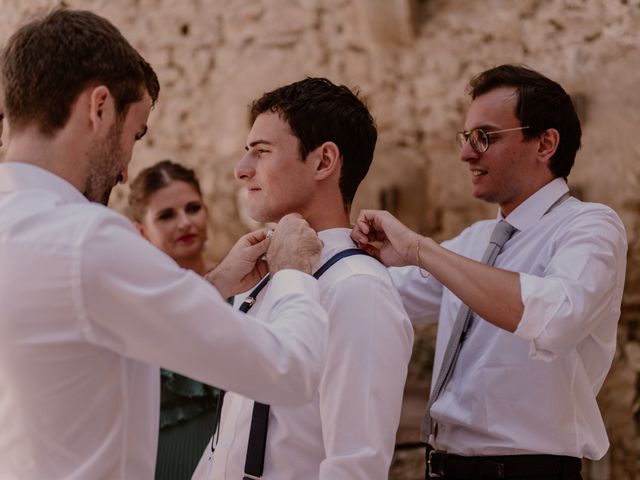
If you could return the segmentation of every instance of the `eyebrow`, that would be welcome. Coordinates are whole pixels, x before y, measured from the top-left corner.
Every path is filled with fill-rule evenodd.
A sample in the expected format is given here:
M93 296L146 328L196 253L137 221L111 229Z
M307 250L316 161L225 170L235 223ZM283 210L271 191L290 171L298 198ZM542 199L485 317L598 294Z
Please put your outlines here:
M245 147L246 150L259 144L264 144L272 146L273 144L267 140L259 139L252 142L251 142L246 146Z
M501 127L499 127L495 125L486 124L482 124L464 131L469 131L477 129L485 130L486 131L493 130L497 130Z
M159 216L166 213L173 213L174 209L173 207L168 207L160 209L156 213L156 215Z

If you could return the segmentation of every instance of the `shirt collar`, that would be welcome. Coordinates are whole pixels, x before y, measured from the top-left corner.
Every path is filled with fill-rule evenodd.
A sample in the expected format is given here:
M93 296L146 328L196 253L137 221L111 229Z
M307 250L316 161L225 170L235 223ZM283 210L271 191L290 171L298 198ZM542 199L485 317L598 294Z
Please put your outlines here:
M316 266L318 268L322 265L334 255L340 251L351 248L357 248L350 236L352 230L348 228L332 228L318 232L318 237L322 240L323 244L322 252Z
M566 193L569 189L565 180L558 177L553 180L537 191L529 197L505 218L499 208L497 218L499 220L504 219L509 223L520 231L523 231L536 223L547 212L550 207Z
M66 203L83 203L89 201L75 187L61 177L35 165L21 162L5 162L0 164L0 193L31 189L44 190L55 193Z

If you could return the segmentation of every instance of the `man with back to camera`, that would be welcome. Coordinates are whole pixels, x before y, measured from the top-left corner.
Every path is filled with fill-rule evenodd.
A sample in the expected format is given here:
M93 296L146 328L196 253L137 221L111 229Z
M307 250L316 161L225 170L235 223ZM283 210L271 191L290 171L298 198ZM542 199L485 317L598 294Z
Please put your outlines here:
M329 331L317 393L312 401L301 407L274 406L266 411L249 399L237 394L227 394L224 399L219 433L214 435L212 448L206 449L193 479L225 479L262 478L266 480L323 479L332 480L387 479L399 420L403 391L413 340L412 328L385 267L356 248L350 238L350 207L358 186L366 174L372 161L377 135L374 121L364 103L345 86L338 86L323 78L308 78L266 93L251 105L253 125L246 141L246 153L235 167L235 176L245 184L251 218L261 222L276 222L289 212L299 212L317 232L323 243L322 253L312 270L316 272L326 269L319 279L322 304L329 314ZM259 292L250 294L255 300L249 311L268 322L270 283ZM235 298L235 305L243 308L248 293ZM337 261L328 267L331 258Z
M4 388L0 399L0 477L11 479L153 479L158 426L159 366L265 401L288 405L302 404L312 398L319 376L318 364L325 338L326 314L318 302L318 284L308 273L319 255L320 241L304 220L295 215L284 217L269 244L263 230L244 235L209 278L219 292L194 273L179 268L175 262L144 240L126 218L104 207L114 184L125 181L134 143L145 135L148 115L159 94L158 79L150 66L108 21L90 12L59 9L18 29L3 49L0 63L4 110L11 130L4 162L0 166L0 384ZM269 291L273 321L267 324L233 311L223 298L246 289L265 273L267 265L257 260L267 249L273 280Z
M468 165L472 178L474 197L499 205L497 219L477 222L452 239L440 245L409 230L386 211L361 211L352 238L388 265L398 266L390 271L408 312L415 322L439 322L430 402L423 424L423 441L428 442L426 478L465 479L581 479L581 458L599 459L607 452L608 439L596 399L613 359L625 274L627 242L624 227L617 214L605 205L583 202L571 196L566 182L580 144L581 127L570 98L559 84L524 66L504 65L482 72L470 82L471 103L463 131L457 134L462 160ZM380 250L368 244L372 240L384 241Z

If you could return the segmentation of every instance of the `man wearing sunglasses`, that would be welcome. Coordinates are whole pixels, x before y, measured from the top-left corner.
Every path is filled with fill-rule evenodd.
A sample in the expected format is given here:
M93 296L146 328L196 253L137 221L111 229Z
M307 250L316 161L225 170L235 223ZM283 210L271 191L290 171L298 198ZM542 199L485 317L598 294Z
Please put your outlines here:
M351 237L391 268L392 278L414 323L439 322L430 399L422 428L427 454L426 477L452 479L581 479L581 458L600 459L608 449L608 438L595 398L612 363L625 274L627 241L624 227L617 214L605 205L583 202L570 195L567 180L580 144L581 126L570 98L559 84L523 66L503 65L483 72L470 81L471 102L463 130L457 134L461 160L469 169L475 197L498 205L497 219L476 222L453 239L439 244L408 229L386 211L361 211ZM371 241L383 241L378 249Z

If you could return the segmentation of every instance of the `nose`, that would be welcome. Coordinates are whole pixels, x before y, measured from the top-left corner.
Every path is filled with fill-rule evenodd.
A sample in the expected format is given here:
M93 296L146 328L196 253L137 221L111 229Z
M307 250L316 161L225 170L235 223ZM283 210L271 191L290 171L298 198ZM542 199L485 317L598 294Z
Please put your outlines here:
M255 161L251 152L246 152L236 165L234 169L234 174L236 179L246 181L252 178L255 174Z
M188 226L192 224L191 219L188 214L184 210L180 210L177 215L178 221L178 226L179 228L183 228Z
M468 139L463 145L460 151L460 160L470 163L477 161L480 155L475 151L471 145L471 143Z

